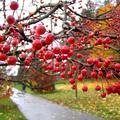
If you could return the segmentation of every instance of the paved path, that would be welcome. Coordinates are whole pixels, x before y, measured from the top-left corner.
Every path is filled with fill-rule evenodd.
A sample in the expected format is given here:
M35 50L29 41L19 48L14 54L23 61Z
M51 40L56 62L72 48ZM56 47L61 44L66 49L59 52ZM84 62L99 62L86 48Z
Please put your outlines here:
M20 94L19 93L21 92L16 89L12 89L14 90L14 94L11 98L13 101L14 102L18 105L18 107L22 113L26 116L27 120L101 120L103 119L99 119L88 114L83 113L68 109L68 108L61 106L46 100L42 98L25 93L24 95Z

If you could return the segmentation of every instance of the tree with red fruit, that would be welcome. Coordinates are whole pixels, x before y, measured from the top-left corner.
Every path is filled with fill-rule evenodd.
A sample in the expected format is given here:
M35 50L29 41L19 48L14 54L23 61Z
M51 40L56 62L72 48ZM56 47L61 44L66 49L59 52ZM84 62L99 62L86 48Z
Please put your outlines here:
M4 22L0 26L1 33L0 38L0 60L4 62L1 66L17 65L21 66L25 69L31 67L36 59L41 63L37 65L45 72L41 74L53 75L57 75L59 74L61 78L69 78L69 81L75 91L77 97L78 90L77 85L78 81L83 82L86 76L93 78L97 83L100 79L102 83L101 87L98 83L95 87L95 90L98 91L102 89L101 97L105 97L109 93L119 93L119 83L113 83L113 85L109 85L109 79L119 79L120 75L119 54L120 51L119 46L120 41L119 26L119 18L120 4L114 2L115 4L111 6L109 10L102 12L104 13L99 14L100 6L94 6L93 2L91 2L85 7L88 9L93 7L90 6L96 7L92 13L88 10L86 14L82 14L85 12L80 12L84 7L80 5L82 1L60 1L57 3L44 3L42 0L38 1L33 1L29 2L24 0L21 7L20 3L12 0L9 4L10 12L8 12L7 1L3 0L3 8L0 12L3 14L3 18ZM96 49L100 49L102 51L107 51L112 50L117 53L117 57L113 54L106 57L98 53L94 58L93 54ZM31 12L30 11L26 11L25 6L28 3L34 7L36 6L36 10ZM87 85L83 85L82 90L86 93L89 89ZM108 84L107 88L103 87L104 79ZM50 28L46 20L46 19L50 21ZM99 26L105 24L105 28ZM58 32L57 30L59 26L61 28ZM75 8L77 3L78 8Z

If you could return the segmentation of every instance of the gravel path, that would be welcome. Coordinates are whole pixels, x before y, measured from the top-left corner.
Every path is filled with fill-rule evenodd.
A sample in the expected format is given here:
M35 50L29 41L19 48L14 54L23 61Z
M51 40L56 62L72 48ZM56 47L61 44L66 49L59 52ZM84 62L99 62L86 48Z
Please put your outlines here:
M95 117L85 113L83 113L69 109L65 107L61 106L46 100L42 98L25 93L26 94L21 94L21 92L16 89L13 89L14 93L14 94L11 98L14 103L16 103L21 112L26 116L27 120L103 120L99 118L97 118Z

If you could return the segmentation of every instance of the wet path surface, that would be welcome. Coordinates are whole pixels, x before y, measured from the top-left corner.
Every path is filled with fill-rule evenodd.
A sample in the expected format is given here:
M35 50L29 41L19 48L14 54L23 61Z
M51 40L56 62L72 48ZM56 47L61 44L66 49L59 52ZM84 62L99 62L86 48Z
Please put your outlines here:
M83 113L69 109L65 107L61 106L46 100L42 98L25 93L24 95L19 93L21 92L16 89L12 89L14 90L14 95L10 98L12 99L14 103L16 103L21 112L26 116L27 120L103 120L99 118L97 118L88 114Z

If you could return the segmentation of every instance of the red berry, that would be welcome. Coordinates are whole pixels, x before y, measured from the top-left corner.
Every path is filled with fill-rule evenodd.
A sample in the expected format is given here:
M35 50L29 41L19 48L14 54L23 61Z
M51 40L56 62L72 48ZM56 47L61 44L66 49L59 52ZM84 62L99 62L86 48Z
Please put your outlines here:
M72 68L74 70L78 69L77 68L77 66L73 65Z
M55 62L55 66L58 67L60 66L60 63L59 62Z
M93 64L94 62L93 58L88 58L87 61L88 64Z
M81 74L79 75L78 75L77 79L80 81L84 80L83 79L83 75Z
M7 63L10 65L15 65L17 61L17 58L14 56L9 56L7 60Z
M6 54L0 52L0 61L5 61L7 58Z
M63 46L61 49L62 54L68 54L70 52L70 48L67 46Z
M19 5L16 1L12 1L10 4L10 8L13 10L17 10L19 6Z
M61 78L65 78L65 72L62 72L60 75Z
M10 51L10 46L6 44L7 45L3 45L2 50L5 54L6 53Z
M107 72L106 75L107 80L108 79L112 79L112 73L111 72Z
M97 72L96 71L92 71L91 73L91 77L95 79L97 79Z
M73 84L75 83L75 80L72 78L70 78L69 81L72 85Z
M95 88L96 91L100 91L101 90L101 86L97 85Z
M72 87L73 90L76 90L77 88L78 87L74 84Z
M32 45L33 49L37 50L41 49L42 45L41 40L37 39L33 41Z
M68 43L70 44L74 44L75 40L74 37L69 37L67 40Z
M37 35L41 35L45 33L46 31L45 27L42 25L38 25L36 28L36 33Z
M111 62L111 60L110 59L106 59L104 62L104 66L105 68L109 66Z
M120 70L120 63L116 63L115 65L115 69Z
M58 47L57 47L53 48L54 55L55 54L60 54L60 48Z
M103 72L102 71L98 71L98 75L99 77L103 77Z
M11 15L9 15L6 20L7 20L7 23L11 25L15 23L16 22L15 18Z
M56 60L59 62L63 60L62 59L61 56L56 56Z
M98 38L95 43L95 45L101 45L102 43L102 39L100 38Z
M0 42L4 41L4 36L0 35Z
M87 70L85 68L81 70L81 74L84 76L86 76L87 72Z
M106 88L107 94L111 94L112 92L112 86L107 86Z
M12 43L12 44L14 47L18 45L19 41L17 38L14 38L11 43Z
M54 72L59 72L60 70L60 68L59 67L55 67L54 70Z
M97 60L96 62L95 60L95 64L97 68L101 68L102 64L102 63Z
M31 58L26 58L24 62L25 66L29 66L31 64L32 60Z
M70 57L74 54L73 50L70 50L67 56Z
M82 88L83 93L84 92L87 92L88 90L88 88L85 84Z
M55 38L53 34L49 33L48 33L45 39L45 43L48 45L49 45L53 42Z
M77 53L77 57L80 58L82 58L83 55L79 53Z
M73 72L72 74L72 71L68 71L67 75L68 73L68 76L72 76Z
M104 92L102 94L101 92L101 97L104 98L105 98L107 94Z

